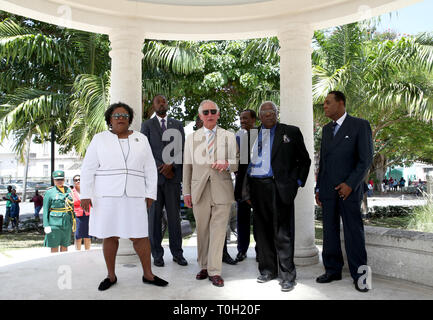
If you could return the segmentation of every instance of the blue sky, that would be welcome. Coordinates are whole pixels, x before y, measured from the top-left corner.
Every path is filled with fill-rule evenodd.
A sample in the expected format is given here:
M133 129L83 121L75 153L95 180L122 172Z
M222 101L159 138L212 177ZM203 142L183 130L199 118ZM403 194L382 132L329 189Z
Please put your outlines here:
M390 29L402 34L415 34L426 31L433 32L433 0L425 0L421 2L396 11L393 11L391 16L387 14L381 16L381 22L377 27L379 32Z

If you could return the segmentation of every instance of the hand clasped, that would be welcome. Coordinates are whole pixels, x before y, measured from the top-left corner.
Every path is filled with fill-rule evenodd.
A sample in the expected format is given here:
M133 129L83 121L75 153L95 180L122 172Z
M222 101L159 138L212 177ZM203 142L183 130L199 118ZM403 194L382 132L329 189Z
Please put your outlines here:
M226 160L218 160L212 164L212 168L218 170L220 171L218 172L222 172L222 171L227 169L229 165L228 161Z

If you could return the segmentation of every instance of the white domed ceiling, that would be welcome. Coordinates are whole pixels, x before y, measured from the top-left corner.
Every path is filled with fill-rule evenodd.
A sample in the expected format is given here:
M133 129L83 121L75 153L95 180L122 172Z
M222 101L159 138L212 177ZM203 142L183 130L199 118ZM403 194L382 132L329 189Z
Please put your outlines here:
M0 0L0 9L6 11L35 19L68 27L102 33L109 33L111 29L126 28L145 34L146 38L159 39L208 40L225 39L235 39L273 36L292 22L299 22L307 24L314 29L320 29L373 17L420 1L422 0L74 0L14 0L8 1Z

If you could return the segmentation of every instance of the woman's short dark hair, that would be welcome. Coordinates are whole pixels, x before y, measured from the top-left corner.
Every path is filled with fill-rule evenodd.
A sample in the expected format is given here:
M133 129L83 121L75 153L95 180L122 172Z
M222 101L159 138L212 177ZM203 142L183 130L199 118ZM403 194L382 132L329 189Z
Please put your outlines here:
M121 102L117 102L119 103L114 103L109 106L104 115L107 126L110 127L110 122L113 111L117 108L121 107L125 109L128 112L129 116L129 124L131 124L133 120L133 116L134 112L133 109L126 104Z

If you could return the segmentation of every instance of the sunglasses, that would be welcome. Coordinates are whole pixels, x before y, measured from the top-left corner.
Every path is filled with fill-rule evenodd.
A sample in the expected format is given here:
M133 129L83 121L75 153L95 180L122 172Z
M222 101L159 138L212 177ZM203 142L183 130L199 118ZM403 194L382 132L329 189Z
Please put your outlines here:
M209 115L209 112L213 115L217 114L217 109L211 109L209 110L204 110L202 111L203 115L207 115L205 116Z
M80 182L80 179L75 179L72 181L76 182Z
M123 119L129 119L129 114L127 113L116 113L112 115L112 119L113 118L117 120L120 119L121 116Z

